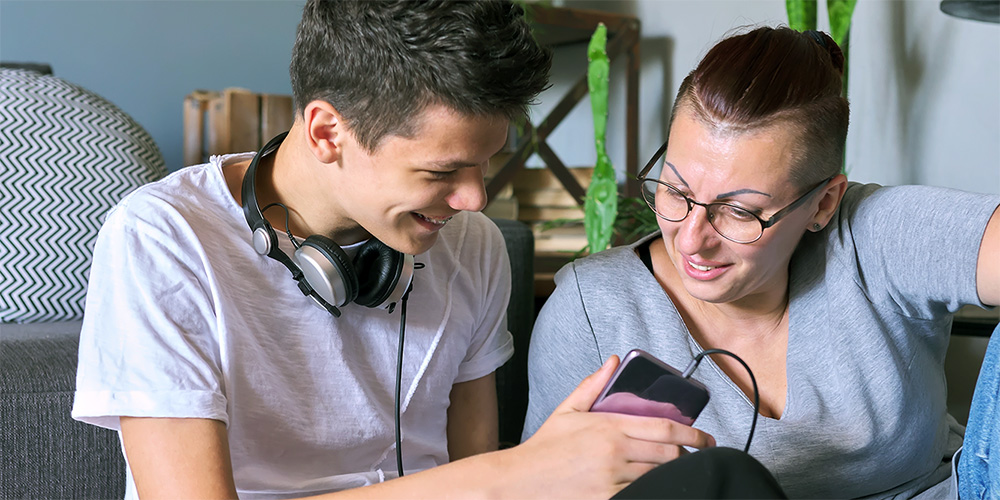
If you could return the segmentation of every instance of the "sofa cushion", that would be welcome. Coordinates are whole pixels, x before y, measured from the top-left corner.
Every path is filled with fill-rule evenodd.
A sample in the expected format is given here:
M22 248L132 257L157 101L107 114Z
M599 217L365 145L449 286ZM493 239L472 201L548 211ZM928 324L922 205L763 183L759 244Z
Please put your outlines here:
M94 93L56 77L18 69L0 69L0 179L0 269L0 322L29 322L78 319L82 316L92 246L105 213L128 192L140 185L162 177L166 171L161 153L148 133L124 112Z
M125 464L117 433L73 420L70 415L74 391L80 321L18 325L0 324L0 398L0 447L4 454L4 460L0 461L0 500L27 498L71 498L75 499L122 498L125 490Z
M507 310L508 328L513 337L514 353L511 359L496 371L499 420L499 441L502 448L513 446L520 442L527 405L527 355L534 318L534 238L531 229L524 222L502 219L493 219L502 232L510 259L512 284L511 295Z

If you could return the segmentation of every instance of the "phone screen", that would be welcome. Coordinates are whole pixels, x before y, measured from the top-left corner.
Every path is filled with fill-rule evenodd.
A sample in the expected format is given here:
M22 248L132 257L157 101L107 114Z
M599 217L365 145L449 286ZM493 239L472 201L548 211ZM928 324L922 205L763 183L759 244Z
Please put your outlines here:
M708 390L700 382L683 378L679 371L643 351L634 350L629 353L592 407L590 411L620 413L643 416L652 416L671 419L686 425L691 425L709 401Z

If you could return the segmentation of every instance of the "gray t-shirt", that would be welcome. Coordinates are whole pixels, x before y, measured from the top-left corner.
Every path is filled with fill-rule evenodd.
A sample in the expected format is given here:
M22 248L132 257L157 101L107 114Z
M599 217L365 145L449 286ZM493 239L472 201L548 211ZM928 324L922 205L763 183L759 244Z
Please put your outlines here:
M949 461L960 444L964 429L946 411L946 387L943 365L953 313L966 304L980 305L975 282L979 246L988 220L1000 201L997 197L922 186L888 187L850 184L836 216L822 232L805 234L790 263L790 303L786 405L780 420L759 416L750 452L772 472L790 497L909 497L949 477ZM529 403L523 438L530 437L558 404L608 357L639 347L681 370L702 350L689 333L677 309L634 251L639 242L574 261L555 276L557 287L541 311L534 328L529 355ZM743 449L753 416L752 403L711 359L706 358L692 376L709 387L711 399L694 426L714 435L719 445Z

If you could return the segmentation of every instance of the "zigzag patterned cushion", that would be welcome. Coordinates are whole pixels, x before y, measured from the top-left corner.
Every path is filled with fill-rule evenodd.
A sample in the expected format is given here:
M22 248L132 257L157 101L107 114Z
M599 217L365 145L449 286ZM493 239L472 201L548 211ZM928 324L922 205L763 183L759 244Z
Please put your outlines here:
M33 322L82 319L87 279L94 240L106 212L128 192L141 185L162 177L166 172L163 157L149 134L129 116L96 94L58 78L23 70L0 69L0 238L0 322Z

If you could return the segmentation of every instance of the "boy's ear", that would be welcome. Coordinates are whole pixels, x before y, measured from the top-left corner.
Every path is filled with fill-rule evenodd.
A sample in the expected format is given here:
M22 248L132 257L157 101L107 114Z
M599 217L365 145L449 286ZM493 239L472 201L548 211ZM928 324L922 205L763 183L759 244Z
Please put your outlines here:
M304 132L308 148L317 160L327 164L336 162L339 158L342 145L345 138L345 124L337 111L330 103L320 100L315 100L307 104L303 112L304 126Z

